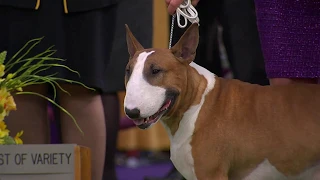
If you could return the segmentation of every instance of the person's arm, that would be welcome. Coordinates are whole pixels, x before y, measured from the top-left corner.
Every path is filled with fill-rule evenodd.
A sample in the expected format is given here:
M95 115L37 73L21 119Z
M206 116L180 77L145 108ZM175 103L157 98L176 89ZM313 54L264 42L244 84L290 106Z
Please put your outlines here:
M179 6L184 0L165 0L167 4L168 8L168 13L172 15L173 14L174 14L176 10ZM199 0L191 0L193 6L196 6L198 4Z

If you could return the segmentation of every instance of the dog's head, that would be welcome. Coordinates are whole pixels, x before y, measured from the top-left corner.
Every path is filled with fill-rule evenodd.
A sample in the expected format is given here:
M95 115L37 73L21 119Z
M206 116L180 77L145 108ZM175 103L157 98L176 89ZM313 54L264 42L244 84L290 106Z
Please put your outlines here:
M126 26L127 33L126 34L128 50L130 57L129 61L126 67L125 78L126 93L124 103L125 112L128 117L133 120L138 127L142 129L146 129L158 121L161 117L170 115L174 110L178 103L180 97L179 96L186 87L187 79L187 70L190 63L194 60L199 39L198 26L197 24L192 24L186 31L177 43L170 49L144 49L142 46L134 36L127 25Z

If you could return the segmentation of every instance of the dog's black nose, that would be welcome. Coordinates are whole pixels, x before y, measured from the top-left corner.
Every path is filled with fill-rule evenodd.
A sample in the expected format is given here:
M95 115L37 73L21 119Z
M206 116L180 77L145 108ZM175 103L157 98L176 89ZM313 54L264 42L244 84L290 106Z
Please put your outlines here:
M132 109L129 109L125 108L125 112L128 117L132 119L139 118L140 116L140 110L136 108Z

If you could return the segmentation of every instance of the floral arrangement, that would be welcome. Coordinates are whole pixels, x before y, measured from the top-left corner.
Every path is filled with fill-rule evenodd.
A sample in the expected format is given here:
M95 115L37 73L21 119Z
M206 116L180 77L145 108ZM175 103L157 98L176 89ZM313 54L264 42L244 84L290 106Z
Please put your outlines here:
M41 38L31 40L24 45L12 58L6 61L6 57L7 53L6 51L0 53L0 145L23 144L21 137L23 134L23 130L19 132L13 137L10 135L10 131L7 127L5 121L5 117L9 116L10 111L17 110L13 95L20 95L27 94L36 95L41 97L47 100L56 106L65 113L69 115L75 123L75 124L82 134L83 133L72 115L62 107L56 103L54 99L56 96L56 86L64 92L69 93L60 86L58 82L76 83L81 85L86 88L94 90L94 89L87 87L79 82L61 78L55 77L56 73L46 76L41 76L40 73L52 67L58 67L65 68L72 72L77 73L80 77L79 73L71 69L66 66L58 62L65 60L53 57L52 57L56 51L52 46L47 49L43 52L32 57L27 57L33 48L41 42L42 38ZM48 83L53 87L54 93L54 98L52 99L37 93L33 92L27 92L23 91L23 87L31 85L43 84ZM16 64L20 63L20 68L13 73L8 73Z

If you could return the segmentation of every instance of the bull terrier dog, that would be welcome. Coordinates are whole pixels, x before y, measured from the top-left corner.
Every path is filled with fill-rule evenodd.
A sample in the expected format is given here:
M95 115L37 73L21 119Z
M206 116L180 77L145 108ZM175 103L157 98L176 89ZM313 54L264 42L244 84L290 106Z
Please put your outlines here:
M127 45L130 58L126 67L125 78L126 93L124 101L125 114L141 129L149 128L160 120L169 134L171 159L177 170L188 180L288 180L317 180L316 173L320 167L320 86L308 84L295 84L283 86L262 86L243 82L233 79L226 79L219 77L193 62L198 44L199 36L198 24L193 24L185 32L178 42L170 49L153 48L145 49L134 36L126 24Z

